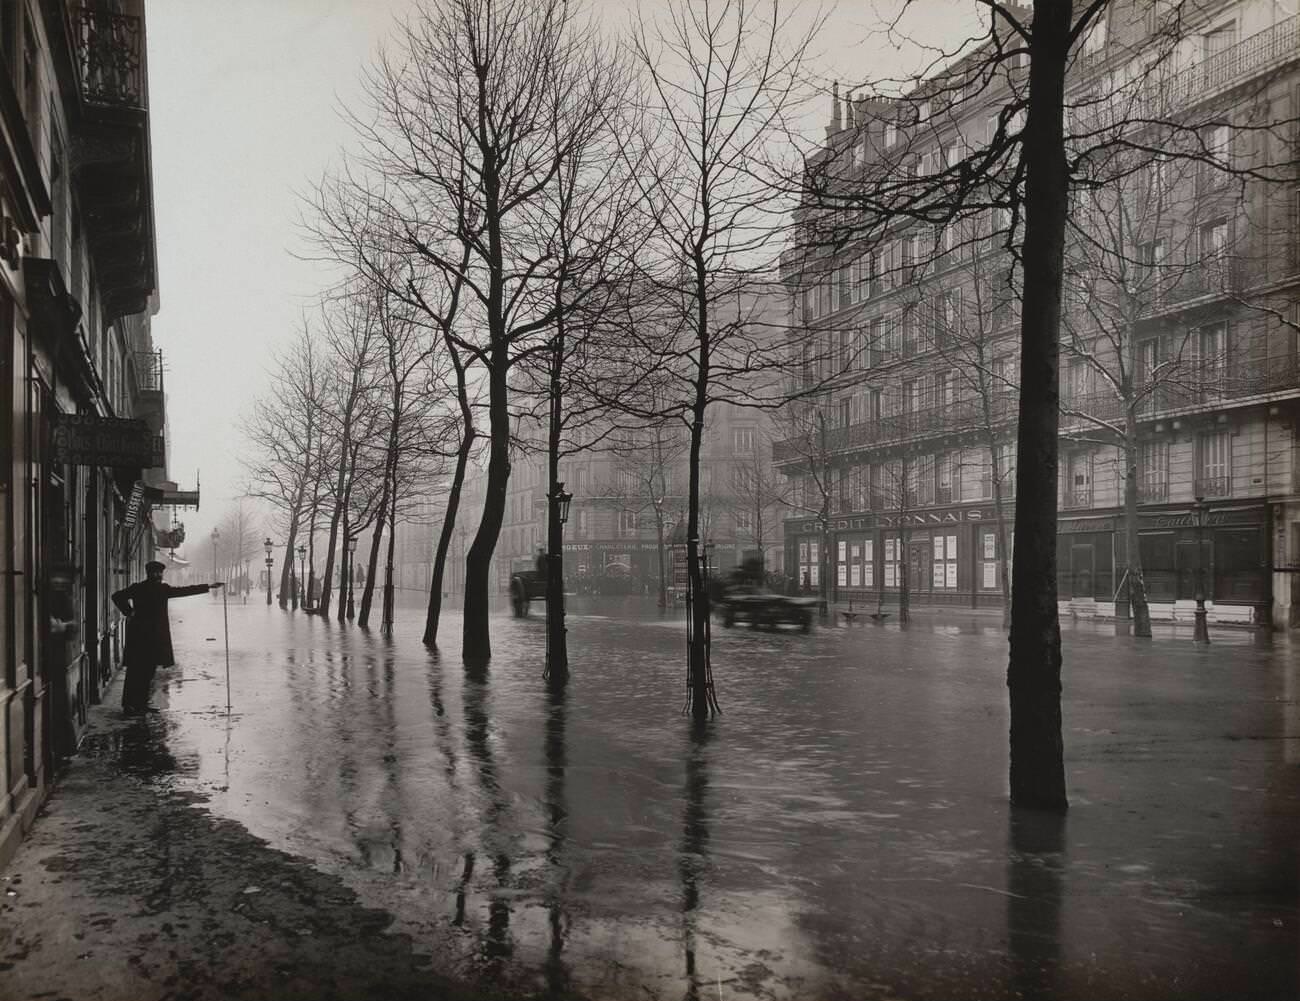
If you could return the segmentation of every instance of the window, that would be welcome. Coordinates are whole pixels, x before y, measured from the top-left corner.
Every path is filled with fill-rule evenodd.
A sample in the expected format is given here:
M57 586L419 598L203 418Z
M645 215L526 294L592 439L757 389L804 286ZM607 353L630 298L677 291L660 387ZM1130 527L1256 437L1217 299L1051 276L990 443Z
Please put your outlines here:
M1001 444L996 447L995 459L999 489L1003 497L1011 497L1015 495L1016 465L1016 444L1011 442Z
M933 563L933 588L953 590L957 589L957 536L953 534L943 535L935 534L932 539Z
M754 450L754 427L741 426L732 428L733 436L733 453L737 455L751 455Z
M1088 452L1074 452L1068 456L1065 468L1065 494L1062 505L1067 508L1084 508L1092 506L1092 455Z
M1199 231L1198 248L1202 262L1207 264L1221 259L1226 252L1228 241L1228 224L1226 219L1220 218L1202 225Z
M875 269L876 255L869 253L865 253L857 260L857 300L861 302L868 300L873 293L872 285L876 280L876 273Z
M1195 364L1193 368L1204 394L1216 395L1222 387L1222 382L1227 370L1227 323L1220 322L1200 327L1191 339Z
M739 509L734 512L734 517L735 527L737 531L742 532L752 533L754 523L753 512L746 509Z
M886 536L883 541L884 571L884 587L889 588L898 587L900 578L899 568L902 554L902 548L899 538L891 536Z
M948 504L960 499L959 468L959 458L957 453L950 452L939 455L936 465L936 502L940 504Z
M987 500L992 498L992 453L986 450L979 450L978 455L979 482L978 487L978 499Z
M834 285L837 292L837 308L844 308L853 304L853 284L851 280L850 269L847 265L836 268L833 275Z
M1138 498L1140 503L1162 503L1168 501L1169 446L1167 442L1146 442L1140 446L1139 456L1140 474L1138 486Z
M639 516L638 512L625 510L619 512L618 525L618 533L619 537L636 537L639 533Z
M921 506L927 506L936 504L936 457L932 455L920 456L915 465L915 470L913 478L915 503Z
M1161 361L1159 338L1153 337L1137 342L1137 378L1139 389L1151 390L1156 381ZM1149 390L1140 402L1140 409L1144 412L1152 412L1160 406L1159 393Z
M986 590L992 590L999 587L997 556L997 535L995 530L983 528L980 532L980 553L982 561L981 566L982 573L980 587Z
M885 147L892 147L897 142L898 136L897 126L891 122L885 125Z
M1143 283L1157 299L1161 298L1160 280L1160 274L1166 258L1166 248L1164 239L1157 239L1140 244L1138 248L1139 261L1143 271Z
M1086 56L1094 56L1100 54L1104 51L1107 39L1107 30L1106 11L1103 7L1085 35L1083 46L1083 51Z
M584 538L589 535L590 527L590 511L584 508L580 508L577 512L576 526L574 530L577 537Z
M1219 124L1206 128L1201 134L1205 159L1198 162L1198 180L1201 191L1211 191L1222 187L1228 182L1233 164L1231 152L1231 135L1229 125Z
M1197 497L1227 497L1231 495L1231 432L1223 431L1199 435L1197 446L1197 475L1194 488Z

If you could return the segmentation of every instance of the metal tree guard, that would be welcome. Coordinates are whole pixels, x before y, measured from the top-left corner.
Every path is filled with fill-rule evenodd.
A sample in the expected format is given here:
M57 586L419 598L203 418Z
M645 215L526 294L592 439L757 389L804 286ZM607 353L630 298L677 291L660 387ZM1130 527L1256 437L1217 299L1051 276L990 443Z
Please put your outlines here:
M686 601L687 623L687 671L686 680L687 696L682 712L692 712L694 695L691 683L691 652L694 646L694 609L696 600L702 603L703 647L703 668L705 679L704 686L709 714L722 714L717 699L711 667L711 618L708 593L708 562L713 543L699 547L699 551L702 592L696 594L694 588L694 576L688 572ZM688 554L691 548L688 544Z

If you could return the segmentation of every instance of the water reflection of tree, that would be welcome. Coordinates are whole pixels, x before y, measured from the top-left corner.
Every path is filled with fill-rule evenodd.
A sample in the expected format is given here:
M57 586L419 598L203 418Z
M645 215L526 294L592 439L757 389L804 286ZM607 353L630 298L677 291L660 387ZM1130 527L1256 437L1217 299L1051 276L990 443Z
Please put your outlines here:
M679 873L683 889L683 938L687 984L686 1001L698 1001L699 985L695 950L701 879L706 865L709 836L708 820L705 802L708 790L707 747L712 734L707 721L695 718L691 722L689 751L686 760L685 804L683 823L683 834L678 862Z
M469 754L475 760L480 785L488 804L482 818L483 842L491 861L497 891L506 890L511 876L511 860L504 823L508 805L501 789L496 765L490 746L490 723L486 708L487 687L484 683L466 678L463 696L466 742ZM483 944L483 956L489 967L490 975L514 952L509 933L510 911L506 893L494 892L489 897L488 925ZM472 851L466 855L462 893L472 874L475 862Z
M1063 891L1065 816L1051 811L1013 810L1010 821L1007 881L1007 929L1011 966L1009 992L1020 997L1054 997L1061 956L1061 916Z
M545 790L546 830L546 861L552 875L547 894L547 904L550 942L544 971L548 998L563 998L569 995L569 976L562 957L565 942L566 918L563 908L563 893L566 880L565 858L567 818L565 790L567 760L566 737L566 707L564 686L548 686L545 728L545 755L547 772Z

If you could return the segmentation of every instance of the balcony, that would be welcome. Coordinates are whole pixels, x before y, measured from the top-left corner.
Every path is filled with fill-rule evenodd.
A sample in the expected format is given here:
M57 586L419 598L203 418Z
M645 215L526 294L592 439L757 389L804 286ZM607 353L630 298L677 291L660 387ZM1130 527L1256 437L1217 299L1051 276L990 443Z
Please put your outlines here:
M1138 504L1155 504L1168 502L1169 496L1169 487L1167 482L1141 483L1138 488Z
M893 443L962 434L977 430L983 425L982 409L978 400L965 400L949 406L928 408L897 414L843 427L829 429L825 435L824 443L820 432L812 432L773 443L773 461L779 463L806 460L826 453L835 453Z
M59 16L52 5L46 19L51 32L62 29L62 58L70 62L69 76L76 81L78 113L74 116L69 145L73 180L107 323L145 309L155 288L155 255L143 19L98 8L69 7Z
M1085 509L1093 506L1093 492L1091 486L1066 489L1063 493L1062 500L1062 509Z
M1300 15L1293 15L1245 39L1239 43L1168 76L1151 78L1143 87L1135 108L1129 110L1126 95L1118 94L1113 101L1116 116L1153 118L1188 107L1300 57Z
M70 11L71 29L82 99L88 104L117 108L144 110L146 106L142 57L143 39L141 19L103 9L80 7Z
M1194 482L1194 493L1196 497L1207 499L1218 499L1231 497L1231 478L1227 476L1197 478Z

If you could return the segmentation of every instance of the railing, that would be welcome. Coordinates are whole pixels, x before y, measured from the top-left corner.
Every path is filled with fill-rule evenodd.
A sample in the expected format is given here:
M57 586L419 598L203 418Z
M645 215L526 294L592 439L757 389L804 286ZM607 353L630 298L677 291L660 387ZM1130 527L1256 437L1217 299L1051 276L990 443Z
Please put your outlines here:
M141 109L145 108L141 18L88 7L72 9L72 37L79 74L82 99L87 103L122 108Z
M1254 75L1289 60L1300 58L1300 15L1294 15L1165 79L1153 81L1144 96L1148 102L1169 107L1180 107L1227 87L1244 81Z
M1093 492L1090 486L1085 488L1078 488L1066 489L1063 494L1062 507L1068 509L1090 508L1093 503Z
M1194 481L1194 491L1196 496L1202 498L1225 498L1231 496L1231 478L1226 476L1198 478Z
M1138 503L1145 504L1164 503L1168 501L1169 491L1168 482L1161 483L1148 483L1140 484L1138 488Z
M154 391L161 392L163 388L163 374L162 351L136 351L135 356L136 379L138 388L142 391Z

